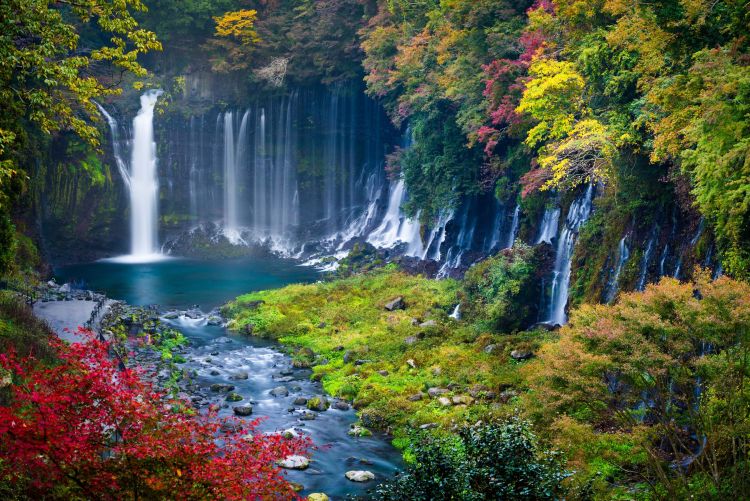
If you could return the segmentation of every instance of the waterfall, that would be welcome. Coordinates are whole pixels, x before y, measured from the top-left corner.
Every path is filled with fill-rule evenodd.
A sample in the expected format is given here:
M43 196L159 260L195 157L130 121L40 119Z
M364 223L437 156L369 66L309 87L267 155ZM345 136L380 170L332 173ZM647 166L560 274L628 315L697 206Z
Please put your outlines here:
M661 254L659 264L659 276L660 278L664 276L665 276L665 270L666 262L669 252L669 244L667 243L664 247Z
M555 262L552 277L552 281L549 304L547 308L547 317L545 322L554 325L564 325L567 321L565 310L568 300L573 253L579 230L589 217L592 209L593 185L590 184L583 195L579 196L572 204L566 217L565 223L557 242Z
M623 268L630 256L630 251L626 241L628 236L627 234L620 241L618 245L618 261L613 274L608 284L608 288L605 299L608 304L613 302L619 290L619 278Z
M130 189L130 176L127 165L121 154L121 146L119 140L119 135L118 124L114 117L109 114L103 106L96 102L94 102L107 121L111 134L111 139L113 151L113 155L119 172L128 190Z
M406 198L406 189L404 180L400 179L391 184L388 205L384 216L379 226L368 235L367 241L376 247L383 248L393 248L399 243L407 243L406 255L417 256L422 254L423 250L418 219L419 215L414 218L407 218L400 209Z
M540 232L534 244L539 244L543 242L550 243L550 245L557 234L559 221L561 210L559 207L549 207L545 209L540 227Z
M639 291L644 291L648 275L648 270L656 243L656 241L658 234L658 227L654 226L651 232L651 235L647 243L641 263L638 282L636 288Z
M458 303L453 310L449 317L454 319L456 320L460 320L461 316L460 309L461 304L459 303Z
M511 225L507 241L506 242L505 248L511 248L515 241L518 231L521 207L520 204L517 204L514 211Z
M440 211L436 224L433 226L421 257L423 259L429 259L437 261L440 261L441 257L441 248L446 238L446 228L448 223L453 219L454 211L445 209Z
M162 94L162 90L149 90L140 97L141 108L133 121L133 137L130 172L131 242L131 257L141 260L149 260L159 255L157 243L158 195L157 162L153 130L153 113L158 97Z
M230 110L224 114L224 149L223 162L224 184L224 233L231 242L236 244L242 242L240 227L239 209L240 197L239 193L241 169L246 163L245 154L247 141L246 136L247 121L250 111L246 110L242 117L237 136L234 135L234 114Z

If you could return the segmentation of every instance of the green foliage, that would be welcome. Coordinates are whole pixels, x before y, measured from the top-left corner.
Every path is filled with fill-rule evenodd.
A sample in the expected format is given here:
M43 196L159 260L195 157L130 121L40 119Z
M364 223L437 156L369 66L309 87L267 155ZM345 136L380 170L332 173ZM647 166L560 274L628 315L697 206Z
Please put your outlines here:
M392 429L396 443L403 444L409 429L428 423L448 424L453 420L473 422L493 412L492 403L504 388L519 381L509 352L518 347L536 348L541 338L538 333L499 336L495 339L483 333L482 327L469 322L458 322L448 316L457 301L458 284L451 280L435 281L389 269L379 269L368 273L332 281L306 285L292 285L276 290L258 292L242 296L225 307L224 312L230 320L230 328L243 332L252 324L254 334L270 337L292 346L312 349L316 362L325 359L327 363L313 366L313 378L321 380L327 393L352 401L360 411L363 426L374 429ZM425 394L430 387L444 387L452 383L456 386L447 396L468 397L469 390L475 394L469 405L446 406ZM397 297L402 297L407 307L403 310L388 311L383 306ZM491 342L496 348L489 353L483 349ZM435 325L419 326L427 320L433 320ZM425 393L420 400L410 398L420 393Z
M439 435L426 432L415 432L407 456L410 460L408 470L391 482L378 487L374 498L384 500L395 500L408 499L420 501L438 500L529 499L558 499L562 491L561 483L565 475L555 455L540 446L528 423L518 419L477 425L460 429L457 435Z
M482 261L469 269L462 284L462 302L464 315L469 319L486 322L491 329L502 332L510 332L528 327L536 317L536 303L540 293L538 271L542 264L534 249L523 243L517 243L514 247Z
M683 283L667 278L639 293L624 294L615 306L584 305L572 315L570 325L562 328L559 341L542 348L537 362L524 368L533 390L533 396L526 403L538 422L550 422L560 437L571 437L570 427L586 432L573 421L599 427L605 424L618 434L629 433L645 475L669 498L680 499L703 480L702 494L708 496L713 492L733 492L741 498L748 494L746 455L750 449L745 431L750 425L747 384L750 323L750 285L724 277L712 282L707 273L699 272L693 283ZM611 455L615 470L632 468L623 462L628 458ZM588 439L568 448L572 454L591 445Z
M109 65L112 69L142 77L147 73L137 60L139 55L162 47L152 32L140 28L130 12L146 10L140 0L111 1L107 0L56 1L48 2L14 0L0 4L0 172L0 188L7 189L7 178L17 170L31 134L50 134L63 130L72 131L93 146L98 145L99 131L91 123L99 119L92 99L120 93L117 83L103 76L103 65ZM103 43L93 37L82 44L80 31L91 24L105 36ZM98 73L91 72L95 66Z
M50 330L46 323L35 316L28 305L15 293L8 290L0 290L0 352L5 353L12 351L23 356L30 355L47 362L54 360L54 350L48 345L49 338L54 335Z
M0 276L2 276L9 271L13 262L15 255L16 240L15 235L15 228L10 219L7 213L0 208Z

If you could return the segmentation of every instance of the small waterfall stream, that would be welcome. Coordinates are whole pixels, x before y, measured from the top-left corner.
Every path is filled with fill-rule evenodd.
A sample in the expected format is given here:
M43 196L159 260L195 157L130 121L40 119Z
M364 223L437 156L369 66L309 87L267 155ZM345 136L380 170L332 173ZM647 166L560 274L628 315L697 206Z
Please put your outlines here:
M543 242L549 243L551 244L553 239L557 236L560 214L561 216L561 208L556 206L554 207L549 207L545 210L540 227L539 234L534 244L539 244Z
M570 207L562 230L557 242L554 269L552 274L551 287L548 304L545 310L547 313L545 322L554 325L564 325L567 321L567 316L565 310L568 301L573 252L580 227L587 221L591 213L594 187L590 184L584 193L575 200Z
M605 302L608 304L614 301L620 288L619 285L619 279L624 266L630 258L630 250L627 243L628 235L626 235L619 240L617 255L617 263L610 279L607 285L607 291L605 297Z

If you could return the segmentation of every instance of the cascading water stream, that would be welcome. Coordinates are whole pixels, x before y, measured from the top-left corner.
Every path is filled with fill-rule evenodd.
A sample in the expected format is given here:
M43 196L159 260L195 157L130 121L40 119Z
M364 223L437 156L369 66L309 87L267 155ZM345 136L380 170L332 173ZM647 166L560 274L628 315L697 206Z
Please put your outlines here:
M561 213L561 209L558 207L548 207L544 212L540 228L539 234L534 244L539 244L543 242L549 243L551 244L553 239L556 237L558 230L559 220Z
M133 138L130 175L131 227L131 256L140 260L148 260L159 256L157 241L158 202L158 189L156 148L153 131L153 113L158 97L162 94L162 90L149 90L141 96L141 108L133 121Z
M656 240L658 236L658 227L655 225L651 231L641 262L638 282L635 289L642 292L645 288L650 264L656 244Z
M239 181L240 171L245 162L246 131L249 109L243 115L237 137L234 136L234 115L231 111L224 114L224 159L223 163L224 173L224 234L231 242L237 244L243 242L241 237L238 204L239 206Z
M515 242L518 231L521 207L520 204L517 204L514 210L512 221L507 241L504 248L511 248Z
M630 257L630 250L627 244L628 235L625 235L620 241L618 245L618 261L611 279L608 284L608 290L605 299L608 304L613 302L616 297L619 290L619 278L624 266Z
M553 272L551 289L545 322L552 325L564 325L567 321L567 316L565 310L568 300L573 253L579 230L589 217L592 209L593 192L594 186L590 184L583 195L576 199L571 206L566 217L565 223L557 242L555 263Z
M118 124L115 118L110 115L103 106L95 102L95 104L105 118L110 129L113 152L113 155L120 174L127 188L130 189L130 176L127 165L121 154L121 147L119 139L119 135Z

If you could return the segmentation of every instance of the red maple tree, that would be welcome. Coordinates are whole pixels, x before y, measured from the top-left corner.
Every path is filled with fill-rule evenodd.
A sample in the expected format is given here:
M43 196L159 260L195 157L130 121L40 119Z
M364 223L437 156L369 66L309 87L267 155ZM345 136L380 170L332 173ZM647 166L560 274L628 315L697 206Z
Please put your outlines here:
M43 364L31 357L19 357L12 353L0 355L0 385L5 393L0 410L0 490L26 497L109 499L290 499L296 496L275 461L293 454L305 454L309 441L253 432L258 423L217 418L214 410L199 415L184 401L172 399L156 391L143 380L141 371L134 369L118 370L117 363L108 356L108 345L89 336L89 342L69 345L54 340L58 361L55 365Z

